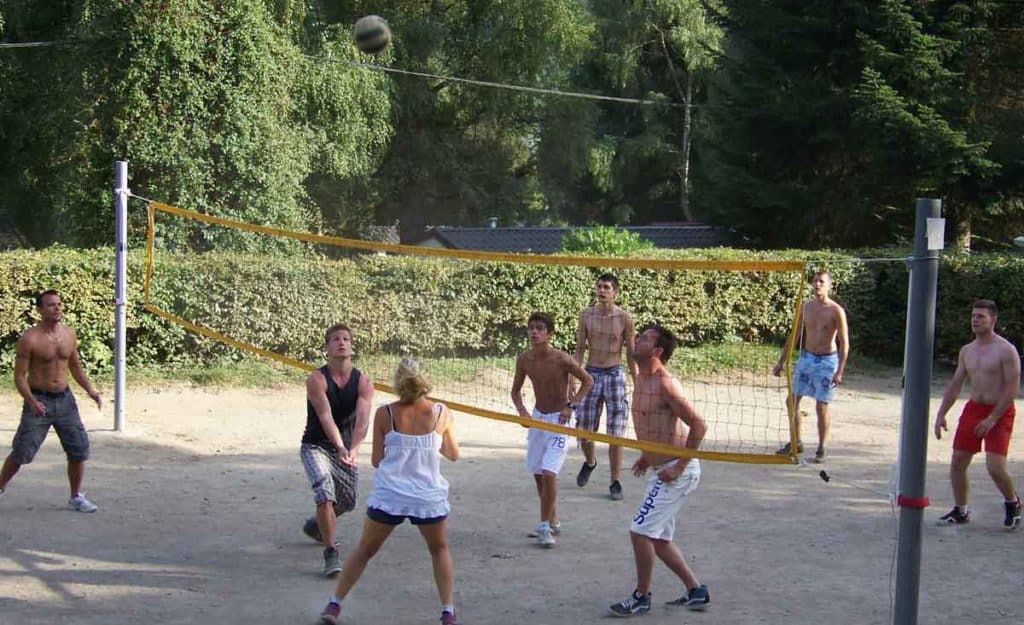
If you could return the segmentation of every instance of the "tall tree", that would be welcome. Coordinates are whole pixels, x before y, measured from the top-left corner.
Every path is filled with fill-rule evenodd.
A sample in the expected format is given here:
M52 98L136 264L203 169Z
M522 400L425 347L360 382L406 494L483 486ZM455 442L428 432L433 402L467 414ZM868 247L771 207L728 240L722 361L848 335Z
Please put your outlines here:
M612 223L645 222L654 219L695 219L690 200L692 144L696 105L703 99L708 74L714 67L722 32L710 18L703 3L693 0L649 0L633 2L594 0L587 4L597 24L597 34L590 58L575 72L573 85L580 90L656 102L648 105L596 102L552 102L547 110L539 153L544 193L556 212L570 221Z
M297 0L225 0L214 4L200 0L58 3L24 0L5 4L5 38L67 40L72 46L19 55L7 64L0 124L9 134L0 154L0 173L11 192L0 199L38 245L59 241L76 244L109 242L112 223L109 192L112 164L118 157L131 161L132 188L149 196L208 213L291 228L318 227L322 220L304 185L312 175L341 178L370 174L387 146L389 103L383 76L341 63L326 63L304 57L293 36L304 17L304 2ZM170 244L204 246L225 235L214 229L170 225L162 231ZM358 58L347 31L330 34L322 45L341 62Z
M1020 161L1020 142L1003 135L1019 117L1019 76L1006 87L1007 70L995 70L999 65L1020 64L1011 58L1012 38L997 34L1012 20L998 2L910 2L903 0L818 2L730 0L728 16L729 44L726 62L712 92L706 168L709 192L703 199L718 221L739 226L765 245L794 246L879 244L906 236L913 222L912 208L914 196L939 196L957 225L962 245L968 242L971 219L986 221L1019 205L1020 185L1000 173ZM1011 9L1019 25L1020 8Z
M541 219L545 208L536 180L535 147L538 123L547 99L524 92L486 87L443 78L391 73L392 117L395 133L381 168L358 189L352 188L353 199L374 211L376 221L400 220L405 234L421 231L424 225L478 223L494 215L504 221ZM315 12L325 23L350 24L360 15L371 12L385 16L393 31L393 45L389 53L371 61L390 65L395 69L497 83L565 87L568 67L575 66L589 38L585 11L577 0L453 0L449 1L387 0L380 2L317 2Z

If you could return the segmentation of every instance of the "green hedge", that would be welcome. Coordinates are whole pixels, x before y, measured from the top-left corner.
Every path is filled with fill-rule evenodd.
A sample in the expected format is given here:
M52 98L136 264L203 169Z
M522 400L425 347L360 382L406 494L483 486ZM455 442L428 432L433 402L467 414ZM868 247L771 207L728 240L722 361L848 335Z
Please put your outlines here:
M339 319L353 326L361 352L412 353L422 355L509 355L525 347L525 319L532 310L547 310L556 318L558 347L571 350L578 311L590 302L596 269L467 262L363 254L341 260L294 259L210 252L202 255L159 255L152 296L154 302L171 312L244 341L311 362L321 359L322 330ZM656 319L677 331L686 343L750 341L777 344L788 330L799 284L795 275L782 273L624 270L617 272L624 287L621 301L640 325ZM94 372L112 368L113 322L113 250L43 249L0 253L0 370L10 372L16 338L33 320L33 295L42 288L58 288L65 302L67 322L78 330L83 361ZM848 309L854 352L898 365L902 357L908 273L900 251L859 250L856 254L791 251L764 253L730 250L657 251L650 255L660 258L768 259L803 258L816 267L829 266L836 280L836 297ZM1024 298L1024 258L988 255L945 257L941 269L936 355L954 359L959 346L970 339L969 310L972 299L989 296L1001 305L1000 330L1019 345L1024 336L1021 309ZM198 364L238 360L242 354L129 306L128 317L128 359L130 365ZM145 257L135 252L129 258L130 302L140 302ZM882 253L894 258L892 262L856 262L855 257L878 257Z

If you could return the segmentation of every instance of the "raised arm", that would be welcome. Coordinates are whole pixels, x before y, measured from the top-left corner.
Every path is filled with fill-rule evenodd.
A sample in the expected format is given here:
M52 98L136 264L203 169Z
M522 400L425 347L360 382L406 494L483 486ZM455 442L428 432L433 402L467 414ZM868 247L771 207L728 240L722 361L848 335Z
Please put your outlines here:
M837 332L838 364L837 370L833 377L833 383L837 385L841 384L850 349L847 317L845 311L841 306L837 306Z
M68 364L69 370L74 380L85 390L87 394L96 404L98 409L102 409L102 398L92 385L85 372L80 360L77 348L77 337L73 330L71 330L71 353Z
M374 386L371 379L364 372L360 377L357 400L355 410L355 419L349 453L351 461L355 462L359 447L367 435L374 391Z
M937 412L936 422L934 426L934 432L937 439L941 439L941 430L948 430L945 417L947 413L957 399L962 389L963 384L967 377L967 370L965 364L965 352L967 348L965 347L960 350L958 357L958 364L953 376L943 393L943 397Z
M340 431L334 421L329 401L327 395L327 382L320 371L315 371L308 376L306 381L307 399L314 409L323 430L329 441L336 447L339 461L344 462L348 455L348 450L344 445Z

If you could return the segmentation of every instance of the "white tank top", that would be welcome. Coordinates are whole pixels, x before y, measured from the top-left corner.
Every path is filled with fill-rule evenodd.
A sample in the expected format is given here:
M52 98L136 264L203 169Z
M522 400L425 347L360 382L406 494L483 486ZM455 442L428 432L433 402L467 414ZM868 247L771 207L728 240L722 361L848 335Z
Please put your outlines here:
M402 434L396 430L391 405L387 404L386 408L391 419L392 429L384 435L384 454L375 473L373 489L366 505L396 516L409 516L426 519L449 515L450 508L448 497L449 483L440 473L440 450L443 436L434 431L421 435ZM437 404L437 418L434 423L435 429L443 409L442 404Z

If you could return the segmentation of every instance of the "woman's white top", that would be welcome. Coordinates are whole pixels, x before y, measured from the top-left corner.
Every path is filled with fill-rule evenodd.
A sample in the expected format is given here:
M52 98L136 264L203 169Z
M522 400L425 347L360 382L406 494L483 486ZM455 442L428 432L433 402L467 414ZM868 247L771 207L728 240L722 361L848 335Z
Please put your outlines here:
M368 506L396 516L409 516L423 519L441 517L449 514L450 508L448 497L449 483L440 473L442 435L432 430L429 434L417 435L405 434L397 431L391 405L387 404L386 408L391 419L392 429L384 435L384 454L376 470L373 489L367 502ZM443 404L436 404L437 416L434 423L435 430L443 408Z

